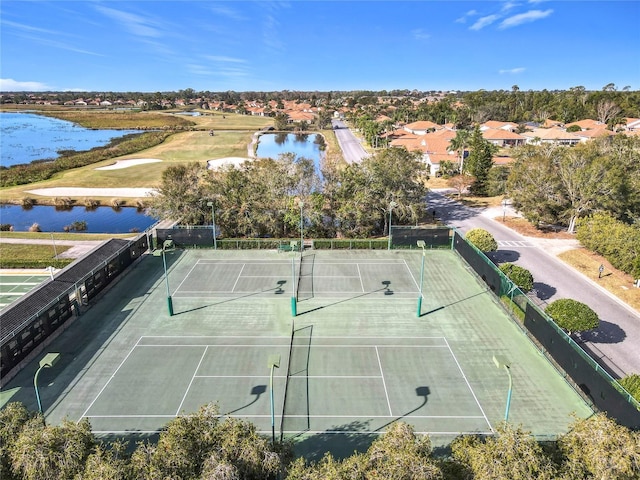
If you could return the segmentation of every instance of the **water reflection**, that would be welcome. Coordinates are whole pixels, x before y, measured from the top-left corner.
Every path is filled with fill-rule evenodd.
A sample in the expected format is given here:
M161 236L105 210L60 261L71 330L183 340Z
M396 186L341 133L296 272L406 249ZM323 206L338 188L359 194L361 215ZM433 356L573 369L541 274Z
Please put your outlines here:
M70 226L86 223L86 233L127 233L144 230L155 223L156 219L145 214L145 211L135 207L126 207L118 206L117 210L112 207L88 207L81 206L69 207L63 205L59 207L38 205L30 207L23 207L16 205L0 205L0 223L13 226L14 231L28 231L32 225L37 224L42 232L60 232L67 231Z

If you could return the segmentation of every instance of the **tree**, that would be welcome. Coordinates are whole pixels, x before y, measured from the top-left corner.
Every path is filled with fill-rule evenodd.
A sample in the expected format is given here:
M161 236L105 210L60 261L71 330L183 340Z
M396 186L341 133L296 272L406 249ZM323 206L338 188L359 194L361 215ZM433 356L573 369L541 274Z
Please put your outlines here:
M619 425L604 414L599 413L592 416L585 420L576 420L567 434L561 436L558 442L559 449L565 458L561 468L566 478L579 479L628 480L640 478L640 434Z
M519 289L526 293L532 290L534 281L533 277L530 271L517 265L510 263L504 263L498 267L513 283L517 285Z
M458 198L461 198L462 194L474 183L475 179L476 178L468 175L459 174L452 177L447 181L447 185L456 190Z
M619 380L620 385L628 392L640 403L640 374L633 374L625 377Z
M469 230L465 236L466 240L473 244L477 248L483 252L491 252L497 250L498 246L496 241L491 233L483 229L479 228L474 228L476 229Z
M621 110L614 101L608 99L604 99L597 103L596 107L597 115L597 120L604 124L608 124L611 119L617 118Z
M10 452L11 463L13 471L20 474L22 479L31 480L57 480L63 478L71 478L84 471L84 464L95 443L88 420L86 418L77 423L65 420L59 425L45 426L43 416L37 416L26 422Z
M8 404L2 409L0 409L0 478L5 479L13 479L11 464L10 453L21 431L24 427L35 415L28 411L22 403L13 402Z
M468 435L457 437L451 444L453 459L463 467L467 474L460 478L472 478L476 480L516 479L521 480L549 480L557 478L555 469L541 447L529 433L503 422L496 430L496 435L484 438Z
M285 130L287 129L288 125L289 118L288 115L282 112L278 112L275 116L274 121L275 125L275 129L280 131Z
M157 188L158 194L152 197L150 204L150 212L153 217L178 220L185 225L202 225L206 216L210 217L210 209L206 205L208 192L209 174L205 166L198 163L193 163L170 166L162 172L161 185Z
M458 152L460 160L459 174L465 174L464 167L465 149L469 146L471 135L469 131L465 129L457 129L456 132L456 136L450 140L450 146L452 150Z
M397 204L392 211L395 225L404 223L414 224L423 216L425 209L424 197L427 191L425 186L426 170L419 153L409 152L403 148L390 148L378 152L372 157L366 158L362 163L349 165L336 176L338 185L334 194L335 202L338 206L336 213L336 221L342 234L349 237L388 233L389 207L392 201Z
M598 328L599 324L599 316L589 306L585 304L572 299L559 299L548 305L545 311L558 325L569 333L586 331Z
M467 160L467 169L470 174L474 176L476 180L472 186L472 191L479 195L486 195L488 178L489 172L493 165L493 157L497 151L497 147L483 138L482 132L477 124L469 141L470 153Z

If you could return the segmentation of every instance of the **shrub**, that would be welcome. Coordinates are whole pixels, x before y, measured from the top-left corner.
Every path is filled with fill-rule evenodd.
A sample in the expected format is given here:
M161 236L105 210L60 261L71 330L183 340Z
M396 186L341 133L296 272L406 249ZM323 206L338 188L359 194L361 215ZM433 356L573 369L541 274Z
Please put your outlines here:
M100 202L97 200L89 198L84 198L83 202L86 210L93 210L99 206Z
M13 226L10 224L0 224L0 231L13 231Z
M74 201L71 199L67 197L63 198L55 197L54 200L54 204L57 210L70 210L73 206Z
M117 210L119 210L123 204L124 203L121 199L115 198L110 201L112 209Z
M499 266L499 269L514 283L525 293L532 290L534 281L533 277L530 271L517 265L510 263L506 263Z
M21 205L23 208L24 209L29 209L33 207L33 206L36 202L33 198L29 197L23 197L21 200Z
M562 328L570 333L586 331L594 329L599 326L599 317L589 306L585 304L572 299L560 299L551 303L545 310L548 315Z
M40 228L39 224L35 223L33 223L29 228L28 232L41 232L41 228Z
M640 374L633 374L619 380L620 385L625 388L625 390L631 394L636 400L640 402Z
M487 252L496 251L498 247L497 243L492 234L485 230L480 228L476 228L469 231L464 237L477 248L483 252Z

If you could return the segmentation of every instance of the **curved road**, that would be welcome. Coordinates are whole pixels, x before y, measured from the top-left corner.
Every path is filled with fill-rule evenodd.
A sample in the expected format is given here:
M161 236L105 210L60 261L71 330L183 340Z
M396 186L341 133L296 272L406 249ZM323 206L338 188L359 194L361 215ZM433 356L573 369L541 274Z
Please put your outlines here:
M510 261L530 270L534 277L535 302L543 306L554 300L562 298L571 298L587 304L599 315L601 322L597 330L582 334L580 339L584 349L590 352L592 356L614 376L619 377L640 372L640 314L614 296L555 257L554 252L574 247L578 243L573 240L550 240L525 237L504 226L493 218L502 216L503 209L480 209L470 208L452 200L440 193L432 191L427 196L429 210L436 210L439 218L445 223L455 227L462 232L478 227L491 232L498 243L500 249L491 255L493 259L501 262ZM507 210L507 215L514 215L513 211Z

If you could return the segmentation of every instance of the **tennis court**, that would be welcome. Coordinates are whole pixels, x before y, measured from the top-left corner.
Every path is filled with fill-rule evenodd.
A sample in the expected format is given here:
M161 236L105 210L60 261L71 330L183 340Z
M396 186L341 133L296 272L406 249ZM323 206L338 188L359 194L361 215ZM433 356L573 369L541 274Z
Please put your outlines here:
M313 251L300 254L259 251L184 250L166 254L166 278L162 259L148 254L46 350L62 353L59 365L42 371L40 393L48 421L88 418L96 435L136 435L156 432L177 415L196 411L204 403L218 403L221 414L250 420L264 435L272 434L272 417L276 435L307 443L322 435L378 435L391 423L398 420L409 422L417 432L430 434L435 444L445 444L460 433L491 433L504 416L508 384L507 374L492 363L497 354L509 358L514 382L509 420L541 436L562 434L572 421L571 412L585 418L593 411L554 370L507 315L494 296L453 251L427 250L423 269L420 251ZM34 408L33 378L36 362L25 369L4 390L3 400L19 400ZM270 399L270 377L274 358L280 358L273 370L273 418ZM415 309L422 288L423 298L420 316ZM173 298L173 316L167 310L167 295ZM293 316L292 297L298 309Z
M13 271L3 270L0 274L0 309L4 308L19 297L24 295L35 288L42 283L50 278L50 273L41 273L41 270L32 271L26 270L19 270Z

